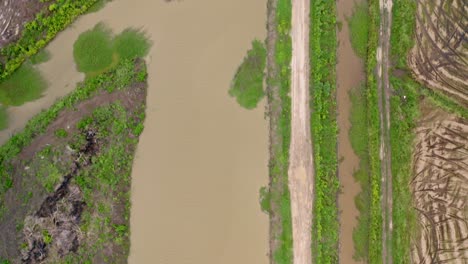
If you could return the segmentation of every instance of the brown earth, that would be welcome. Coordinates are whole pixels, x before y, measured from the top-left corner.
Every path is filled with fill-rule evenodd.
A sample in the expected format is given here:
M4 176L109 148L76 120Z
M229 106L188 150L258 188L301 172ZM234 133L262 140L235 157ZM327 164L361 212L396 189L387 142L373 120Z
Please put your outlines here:
M31 21L35 16L39 12L47 7L50 3L43 3L38 0L4 0L0 2L0 48L1 48L12 42L16 41L19 37L25 23Z
M408 63L411 68L416 79L433 89L444 93L455 99L461 104L468 107L468 44L467 40L468 28L468 24L467 1L461 0L417 0L416 27L416 44L411 51L408 58Z
M313 191L314 173L310 123L309 86L309 24L310 0L292 0L292 26L291 30L292 46L291 73L291 140L289 154L288 182L291 200L291 208L293 239L293 262L296 264L312 264L311 241L312 209L313 199Z
M412 262L420 264L445 263L461 264L468 262L468 121L423 102L422 118L418 123L415 146L413 157L413 177L411 183L411 187L413 194L413 202L419 217L420 235L412 241Z
M4 202L4 213L0 220L0 258L6 258L11 260L15 263L56 263L56 257L64 256L71 252L76 252L80 245L87 242L86 234L81 231L79 226L81 214L86 208L80 188L70 180L81 170L91 163L91 158L99 153L99 146L102 142L95 140L92 131L79 131L76 127L77 122L89 115L98 107L104 106L118 101L126 109L133 112L140 108L145 101L146 95L146 86L137 82L128 88L111 93L101 92L92 98L79 103L72 109L63 110L53 122L49 125L44 133L38 136L14 158L8 162L12 165L13 176L13 187L6 192ZM45 159L49 163L60 169L61 177L60 185L55 186L53 193L48 193L45 188L40 187L43 183L36 176L41 168L41 159ZM85 132L87 141L77 152L68 147L66 139L59 138L53 133L58 129L65 129L69 135L74 135ZM128 224L118 212L125 212L126 203L111 197L103 197L101 202L112 204L112 222L119 224ZM49 158L37 154L48 146L53 146L55 150L60 150L61 154L59 159L47 160ZM48 245L44 239L44 230L48 231L54 243ZM126 185L117 187L118 191L128 192L130 187ZM108 247L105 255L112 257L112 247Z

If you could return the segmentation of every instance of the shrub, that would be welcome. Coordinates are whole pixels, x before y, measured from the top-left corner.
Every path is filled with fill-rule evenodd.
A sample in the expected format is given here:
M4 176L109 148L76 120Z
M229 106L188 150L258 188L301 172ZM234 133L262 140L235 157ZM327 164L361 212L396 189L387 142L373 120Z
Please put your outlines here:
M127 29L114 38L114 47L116 51L120 58L125 59L134 59L138 57L144 57L148 52L151 44L148 39L143 32L133 29Z

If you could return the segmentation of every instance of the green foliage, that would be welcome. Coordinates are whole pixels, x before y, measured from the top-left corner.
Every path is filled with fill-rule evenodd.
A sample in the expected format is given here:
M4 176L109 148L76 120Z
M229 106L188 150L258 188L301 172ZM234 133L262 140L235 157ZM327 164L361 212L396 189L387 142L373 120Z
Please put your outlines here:
M42 234L43 236L43 240L46 245L50 244L52 241L52 237L48 231L49 230L43 230Z
M98 11L102 9L102 8L109 2L113 0L97 0L95 4L88 9L88 13L93 13Z
M148 52L151 45L148 39L143 32L139 31L135 29L127 29L114 38L114 49L118 54L120 58L125 59L134 59L140 57L144 57Z
M113 58L113 53L111 35L111 31L101 24L97 24L94 28L80 34L80 35L74 44L74 57L79 71L86 73L97 72L104 70L111 65Z
M271 206L270 202L271 198L271 195L268 188L266 187L261 187L259 191L260 197L260 203L262 211L267 214L271 212Z
M406 61L408 51L413 47L414 43L415 22L416 10L417 2L410 0L394 0L392 11L392 15L391 42L391 53L392 61L395 63L397 68L407 69L407 65Z
M288 185L289 148L290 138L291 100L289 96L290 88L290 67L292 51L292 45L290 36L292 7L290 0L278 0L276 11L276 30L278 34L275 45L275 63L278 70L277 75L267 79L267 82L273 87L278 87L279 91L278 98L274 97L269 93L269 99L275 101L270 103L275 107L279 107L280 114L277 118L277 125L275 133L280 137L280 142L274 144L272 147L274 157L270 161L270 173L275 190L270 192L270 207L276 206L275 213L281 220L281 226L277 228L282 231L277 239L278 246L273 253L273 259L278 264L292 264L292 226L290 200L290 195Z
M68 136L68 132L65 129L61 128L55 131L55 136L59 138L66 138Z
M53 10L44 10L36 15L35 19L25 24L19 40L1 49L0 50L0 58L4 65L0 64L0 80L3 80L19 68L26 59L38 52L61 31L76 19L80 15L86 12L86 11L99 0L55 0Z
M368 6L366 2L363 2L356 4L353 13L348 22L349 27L350 31L351 41L352 46L356 53L362 58L366 58L368 40L369 28L369 21Z
M46 87L46 81L42 77L39 72L35 69L29 64L24 64L15 72L11 75L5 80L0 83L0 103L7 105L18 106L23 104L26 102L35 100L41 97L43 92Z
M337 175L337 168L338 164L336 148L337 144L336 103L335 97L336 85L336 50L337 46L336 33L336 3L332 1L311 1L310 24L310 66L311 123L311 129L313 146L315 177L312 236L312 248L314 263L338 263L338 250L339 228L337 198L339 187L339 181Z
M252 49L249 50L244 60L237 70L232 82L229 92L230 95L237 98L237 102L243 107L247 109L252 109L256 107L258 103L264 95L263 86L264 72L266 61L266 50L263 43L255 39L252 44Z
M2 106L0 106L0 131L7 128L8 126L8 115L6 107Z
M367 262L369 249L369 237L370 217L371 201L370 184L369 151L368 140L366 136L368 129L366 91L365 87L363 84L362 86L353 88L350 94L352 105L350 119L351 127L349 133L351 145L361 161L360 162L358 170L354 172L354 178L361 184L361 191L355 199L356 206L359 211L358 222L357 226L353 231L353 238L355 251L354 258L358 260Z
M380 152L380 114L378 104L377 81L375 71L377 63L376 58L376 53L378 45L380 18L379 0L369 0L369 29L368 46L366 64L366 71L367 77L365 94L367 102L367 126L369 161L370 183L370 202L369 225L369 241L368 260L369 264L378 264L382 262L382 222L381 189L381 175Z
M45 62L49 60L51 57L50 53L47 50L43 49L34 55L30 57L30 60L33 65L40 64Z

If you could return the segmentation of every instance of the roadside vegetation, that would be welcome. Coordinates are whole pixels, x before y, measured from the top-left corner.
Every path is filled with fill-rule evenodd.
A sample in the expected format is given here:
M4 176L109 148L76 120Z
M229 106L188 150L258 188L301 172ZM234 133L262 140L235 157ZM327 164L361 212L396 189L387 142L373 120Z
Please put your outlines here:
M337 26L336 17L336 3L332 1L311 1L310 22L310 65L311 124L312 142L313 146L315 174L312 237L312 250L314 263L338 263L338 255L339 224L337 200L339 188L339 181L337 173L338 162L337 157L337 148L336 99L336 54L337 42L335 30Z
M0 82L0 104L3 104L5 106L18 106L30 101L40 98L47 85L46 81L43 78L38 71L29 63L25 63L16 71L6 79Z
M61 31L67 27L71 23L79 16L84 13L98 1L96 0L57 0L53 1L47 1L47 7L36 15L35 19L25 24L24 29L22 30L20 39L17 41L8 45L0 50L0 81L12 74L15 70L19 68L26 59L37 53L43 48Z
M133 59L139 57L144 57L148 52L151 44L143 33L134 29L127 29L115 37L112 36L112 31L103 24L99 23L92 29L82 33L78 38L74 44L74 57L79 71L91 76L101 73L114 66L122 59Z
M271 141L269 169L270 179L269 189L263 188L260 191L261 204L263 210L267 210L270 216L271 224L272 253L270 257L275 264L292 264L293 259L292 244L292 227L290 197L288 185L288 176L291 114L290 81L291 76L290 65L292 54L292 44L290 36L291 25L292 7L290 0L270 0L268 6L270 12L274 12L274 21L270 21L276 36L274 40L274 51L267 51L274 53L267 56L272 56L272 65L269 65L269 74L267 80L268 89L266 94L268 98L270 121L275 125L271 127L270 136ZM272 10L274 1L276 4L276 9Z
M266 50L264 44L257 40L252 42L252 47L248 52L241 65L239 66L231 84L229 92L230 96L235 97L238 103L243 107L247 109L251 109L255 108L264 95L263 83L266 60Z
M146 92L146 69L142 60L123 60L110 71L87 79L78 85L77 89L29 121L24 130L16 134L0 148L0 227L10 234L6 236L13 239L6 245L0 245L0 251L8 254L2 258L8 258L15 261L19 258L35 260L43 255L34 252L45 252L45 257L53 263L91 263L98 259L104 259L112 263L119 259L126 259L129 251L129 241L130 175L133 156L139 136L143 129ZM12 192L22 199L5 200ZM34 143L40 138L47 141L44 145ZM53 219L61 221L62 225L55 225ZM77 246L74 239L80 237ZM82 102L93 102L83 106ZM67 253L77 250L73 255ZM67 231L67 236L60 236ZM4 220L8 214L9 221Z

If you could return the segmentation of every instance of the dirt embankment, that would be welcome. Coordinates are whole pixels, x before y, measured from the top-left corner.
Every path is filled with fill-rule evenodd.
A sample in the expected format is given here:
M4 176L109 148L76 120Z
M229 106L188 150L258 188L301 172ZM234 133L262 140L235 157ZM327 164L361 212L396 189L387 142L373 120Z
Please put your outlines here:
M468 136L468 120L460 118L430 106L423 110L424 118L420 120L416 132L415 149L413 155L413 177L411 183L414 205L419 215L420 232L419 236L413 240L412 255L412 262L416 264L445 263L461 264L468 263Z
M468 48L467 43L468 25L467 2L463 0L417 0L416 25L416 44L409 54L408 63L411 68L416 79L433 89L444 93L455 99L464 106L468 107Z
M390 59L389 55L390 39L392 20L392 12L393 0L380 0L380 18L379 41L377 52L377 67L378 77L377 79L378 87L380 118L380 145L381 174L382 180L381 184L382 196L382 217L383 221L382 242L382 252L383 264L392 264L392 253L391 248L392 242L392 207L393 205L392 190L391 156L390 139L390 103L391 89L389 79L389 71Z
M311 264L311 233L314 173L310 125L309 86L309 24L310 0L294 0L292 3L292 27L291 31L292 41L291 82L291 138L288 176L291 199L291 207L293 238L293 258L295 264Z
M48 3L43 3L38 0L4 0L0 2L0 48L1 48L12 42L16 41L19 37L25 23L32 20L38 12L48 5Z

